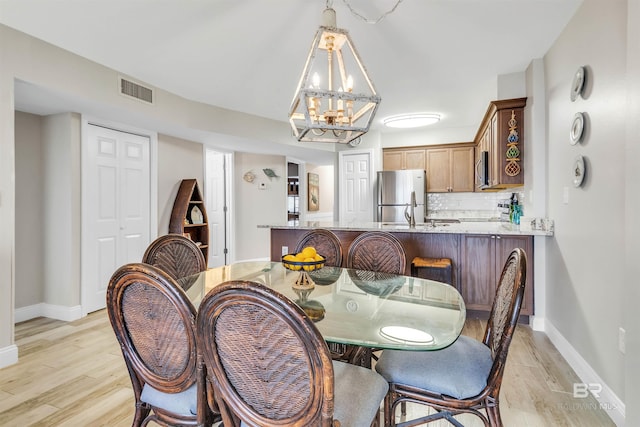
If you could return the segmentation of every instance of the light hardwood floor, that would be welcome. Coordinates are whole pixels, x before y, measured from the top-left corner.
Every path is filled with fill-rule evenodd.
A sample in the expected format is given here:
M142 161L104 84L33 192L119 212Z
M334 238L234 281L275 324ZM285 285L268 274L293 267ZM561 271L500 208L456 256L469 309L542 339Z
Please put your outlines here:
M0 426L130 426L133 413L133 396L130 382L119 347L114 336L105 311L101 310L77 321L65 322L42 318L34 319L16 325L16 343L19 348L19 363L0 370ZM501 394L502 417L506 426L560 426L593 427L615 426L594 398L576 399L572 397L573 383L581 382L543 333L533 331L527 326L519 324L511 347ZM478 339L482 336L485 322L469 318L463 333ZM481 425L476 417L460 417L461 422L469 426ZM426 408L408 404L408 415L423 413Z

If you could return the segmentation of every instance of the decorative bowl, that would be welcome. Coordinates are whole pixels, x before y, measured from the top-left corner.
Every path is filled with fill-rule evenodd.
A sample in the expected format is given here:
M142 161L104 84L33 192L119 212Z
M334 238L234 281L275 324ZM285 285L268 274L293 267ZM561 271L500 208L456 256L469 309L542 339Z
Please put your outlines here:
M297 254L287 254L282 257L282 263L284 267L290 270L295 271L312 271L321 269L326 261L326 259L323 255L319 254L322 259L317 261L307 261L309 262L301 261L295 261L285 260L285 257L291 255L295 256Z
M323 259L316 261L294 261L284 259L290 255L296 256L294 254L287 254L282 257L282 263L284 267L292 271L297 271L300 273L292 287L293 289L302 301L306 301L309 294L314 288L315 284L308 273L312 271L321 269L326 261L326 259L322 254L317 254Z

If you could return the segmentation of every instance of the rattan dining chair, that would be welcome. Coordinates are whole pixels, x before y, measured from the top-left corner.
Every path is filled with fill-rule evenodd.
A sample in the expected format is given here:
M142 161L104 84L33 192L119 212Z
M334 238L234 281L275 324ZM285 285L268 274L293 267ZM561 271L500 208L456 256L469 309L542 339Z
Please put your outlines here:
M369 281L378 277L387 279L388 274L404 275L406 266L406 253L400 241L390 233L381 231L369 231L361 234L355 238L348 249L347 260L347 268L372 272L372 276L368 277ZM370 366L372 357L376 361L378 357L374 353L381 350L376 348L367 349L341 344L334 344L330 346L334 360L340 360L360 364L364 366ZM356 275L367 274L360 272Z
M334 233L328 230L322 229L315 229L303 235L297 243L295 251L297 253L301 252L304 247L309 246L313 246L317 251L317 252L325 257L325 266L342 267L343 255L340 241Z
M375 426L379 424L380 407L388 388L386 381L372 370L340 362L332 361L325 341L313 323L296 304L281 294L256 282L242 281L229 281L215 287L206 295L199 308L197 323L198 338L208 377L214 388L214 394L225 427L252 426L304 427L314 426L355 427Z
M196 274L207 269L207 264L201 249L190 239L179 234L168 234L159 237L148 246L143 256L142 262L148 264L155 266L166 272L174 279L179 279Z
M352 269L365 270L382 273L401 274L405 274L406 262L406 256L405 251L400 241L390 233L379 231L369 231L361 234L355 238L348 249L347 260L347 267Z
M526 254L519 248L512 251L503 268L482 343L464 335L444 350L416 352L385 350L374 368L389 381L390 388L385 400L385 426L395 426L395 410L398 404L404 402L420 403L434 408L436 412L419 419L398 424L398 426L413 426L444 418L453 425L462 426L453 416L464 413L470 413L479 417L486 426L503 426L499 409L499 395L509 348L519 315L523 297L526 277Z
M215 418L207 401L210 394L206 390L204 367L198 362L195 323L197 312L180 286L162 270L144 263L136 263L123 266L114 273L108 285L106 301L109 318L123 355L131 379L135 401L135 413L132 426L144 426L151 421L164 425L209 425Z

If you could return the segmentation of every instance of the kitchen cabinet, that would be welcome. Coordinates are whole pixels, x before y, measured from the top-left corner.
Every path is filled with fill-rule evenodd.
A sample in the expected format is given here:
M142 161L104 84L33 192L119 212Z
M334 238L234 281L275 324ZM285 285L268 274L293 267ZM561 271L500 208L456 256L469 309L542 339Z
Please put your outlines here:
M491 101L474 139L476 145L475 162L475 176L476 188L480 190L497 190L524 185L524 179L523 160L525 144L524 133L524 108L526 104L526 98ZM482 151L488 152L488 178L483 183L481 169Z
M475 148L473 144L457 145L445 147L442 146L426 148L427 191L430 193L445 192L474 192L474 178L473 173Z
M208 258L209 230L206 210L204 201L196 180L197 179L185 179L181 181L174 203L170 219L168 232L171 233L181 234L193 240L200 248L206 261Z
M525 294L521 310L521 315L533 315L533 237L517 235L476 235L470 234L461 236L460 276L459 283L461 292L468 310L490 311L495 297L496 287L505 263L511 251L518 247L522 248L527 256L527 275L525 287Z
M521 309L521 316L529 316L534 314L534 272L533 235L510 235L451 233L396 231L390 231L400 241L405 251L407 262L405 274L409 276L411 260L417 256L433 258L450 258L453 266L453 284L463 297L468 311L485 318L490 311L495 297L497 282L510 252L518 246L525 251L527 258L527 274L524 299ZM309 229L294 227L271 227L271 261L280 260L284 249L294 247ZM368 229L356 230L328 227L340 240L343 254L347 253L352 241Z
M422 148L401 148L397 149L383 149L383 170L425 169L425 150Z

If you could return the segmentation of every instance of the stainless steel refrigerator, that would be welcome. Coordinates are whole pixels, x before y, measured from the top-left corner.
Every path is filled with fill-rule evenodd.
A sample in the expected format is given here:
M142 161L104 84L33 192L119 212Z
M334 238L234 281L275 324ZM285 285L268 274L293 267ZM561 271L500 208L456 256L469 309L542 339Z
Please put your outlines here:
M427 212L426 205L426 171L417 169L415 170L385 171L377 171L377 198L376 219L378 222L399 223L407 223L405 216L405 208L410 204L411 196L411 192L415 190L416 198L415 217L416 223L423 223Z

